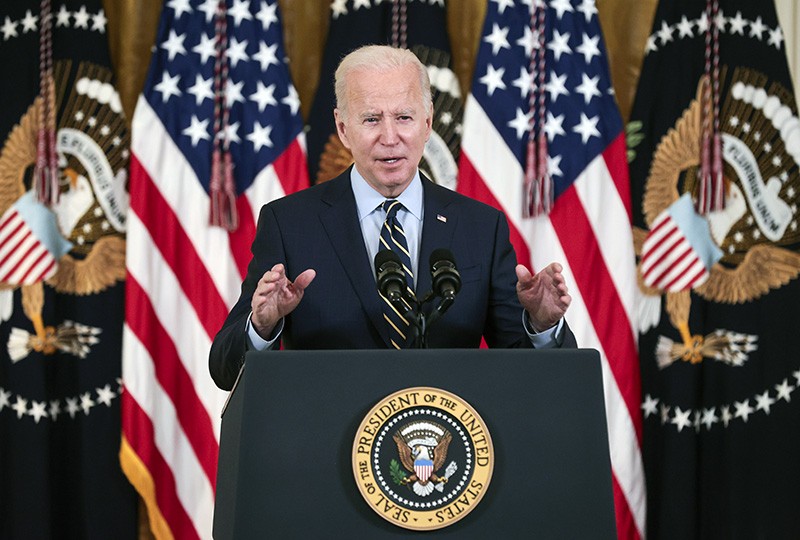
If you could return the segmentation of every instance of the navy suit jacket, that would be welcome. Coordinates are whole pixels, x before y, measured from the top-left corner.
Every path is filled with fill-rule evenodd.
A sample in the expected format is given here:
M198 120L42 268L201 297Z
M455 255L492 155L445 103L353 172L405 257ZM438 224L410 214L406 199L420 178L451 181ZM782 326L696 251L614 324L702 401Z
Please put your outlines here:
M252 248L253 256L238 300L213 342L210 355L210 372L219 387L229 389L233 384L249 347L245 330L253 293L263 273L279 262L284 262L289 280L308 268L316 269L316 277L307 288L299 305L285 320L281 339L285 349L379 349L391 347L381 300L377 291L373 265L364 244L348 170L335 179L274 201L262 207ZM478 348L483 336L490 347L532 347L522 323L523 311L516 294L516 256L509 239L509 230L504 214L489 206L437 185L423 177L424 213L416 292L420 299L431 289L431 276L427 266L431 252L440 247L452 251L463 285L448 311L430 327L427 339L429 348ZM576 346L574 337L566 324L561 347ZM428 311L435 308L435 301L426 306Z

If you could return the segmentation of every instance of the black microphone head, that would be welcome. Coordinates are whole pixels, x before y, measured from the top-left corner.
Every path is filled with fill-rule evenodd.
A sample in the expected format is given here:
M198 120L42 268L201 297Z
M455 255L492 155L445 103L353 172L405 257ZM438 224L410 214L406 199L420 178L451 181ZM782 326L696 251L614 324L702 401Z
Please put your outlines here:
M432 270L435 264L438 268L440 262L450 263L455 268L455 262L454 257L451 251L445 248L438 248L433 251L430 256L429 262Z
M461 287L461 280L460 275L456 267L453 254L450 250L443 248L437 248L431 254L430 259L430 263L432 278L432 286L434 293L438 296L452 298L458 293Z
M398 255L393 251L388 249L384 249L379 251L375 256L374 261L374 266L377 273L384 267L386 263L391 262L396 263L398 267L402 267L402 263Z
M398 255L391 250L380 250L375 257L374 262L378 291L392 302L400 301L404 297L406 286L406 279L402 267L402 263Z

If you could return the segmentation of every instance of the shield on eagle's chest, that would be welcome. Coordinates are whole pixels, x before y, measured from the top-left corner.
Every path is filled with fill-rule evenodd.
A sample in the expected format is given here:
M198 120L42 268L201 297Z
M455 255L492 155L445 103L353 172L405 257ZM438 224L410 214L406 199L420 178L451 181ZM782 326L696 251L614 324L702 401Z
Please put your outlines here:
M433 471L433 461L429 459L425 458L421 458L414 461L414 471L417 476L419 481L422 483L426 482L429 478Z

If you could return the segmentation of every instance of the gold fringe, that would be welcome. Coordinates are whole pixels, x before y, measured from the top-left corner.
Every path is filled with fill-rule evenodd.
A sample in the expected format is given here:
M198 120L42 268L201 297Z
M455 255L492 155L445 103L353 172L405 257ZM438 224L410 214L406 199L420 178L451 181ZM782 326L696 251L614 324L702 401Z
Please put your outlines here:
M142 498L147 508L149 519L150 527L155 537L159 540L174 540L174 537L168 525L157 504L153 479L150 472L130 445L124 435L121 441L119 456L121 467L130 482Z

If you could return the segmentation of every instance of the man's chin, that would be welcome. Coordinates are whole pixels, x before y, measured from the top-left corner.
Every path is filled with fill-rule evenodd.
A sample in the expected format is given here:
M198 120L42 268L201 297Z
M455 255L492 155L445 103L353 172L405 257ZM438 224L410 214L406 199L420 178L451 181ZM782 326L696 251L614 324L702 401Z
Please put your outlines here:
M403 192L413 178L413 174L410 178L406 176L396 175L397 176L385 177L379 180L384 190L384 193L391 193L393 197Z

